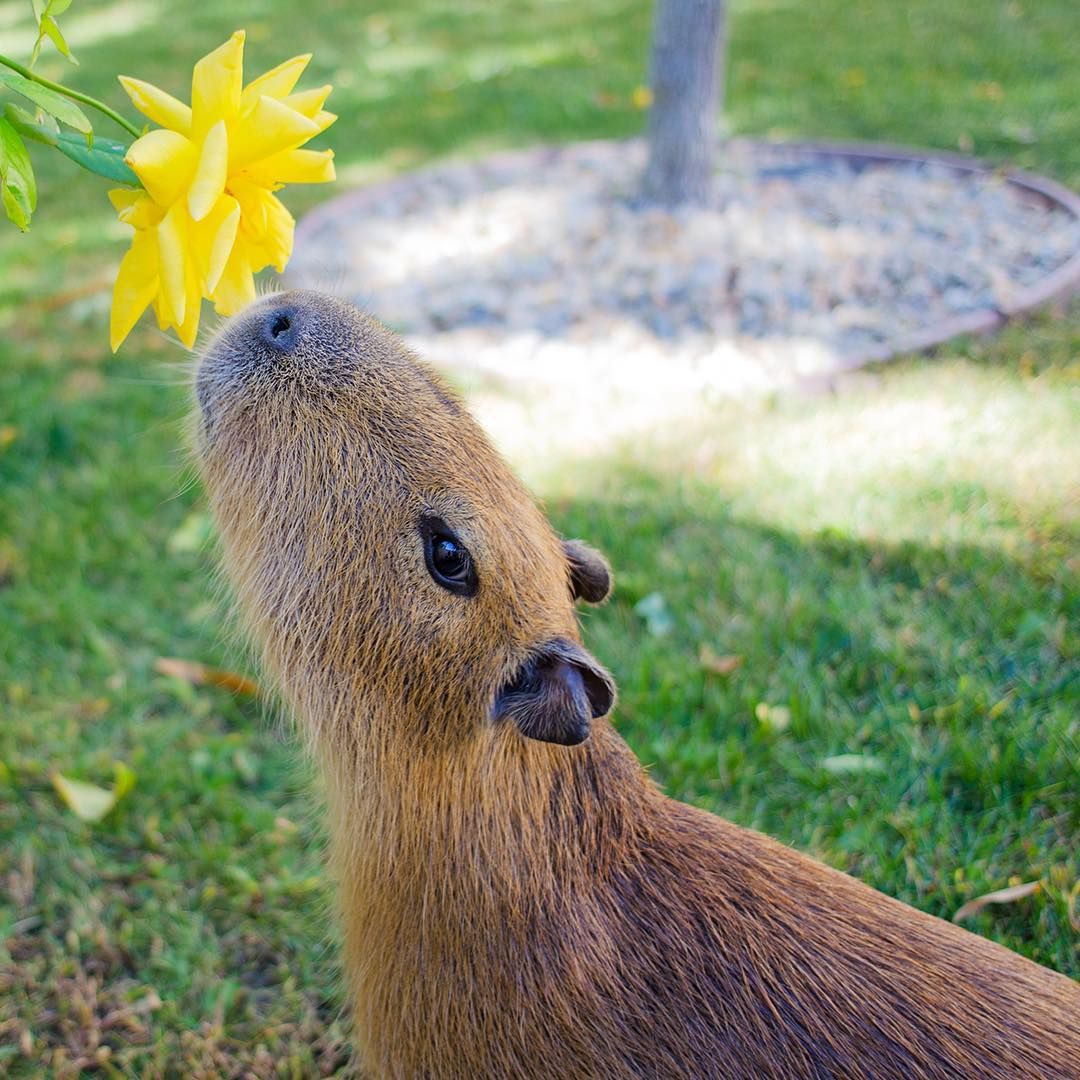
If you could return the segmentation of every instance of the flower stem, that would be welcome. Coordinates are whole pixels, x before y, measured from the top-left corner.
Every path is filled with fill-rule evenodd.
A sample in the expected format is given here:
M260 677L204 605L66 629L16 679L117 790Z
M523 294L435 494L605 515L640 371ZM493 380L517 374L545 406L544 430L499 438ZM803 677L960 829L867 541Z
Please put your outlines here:
M0 64L13 70L27 79L74 100L98 110L107 116L137 139L142 132L121 115L102 102L88 95L47 79L35 73L30 69L0 54Z

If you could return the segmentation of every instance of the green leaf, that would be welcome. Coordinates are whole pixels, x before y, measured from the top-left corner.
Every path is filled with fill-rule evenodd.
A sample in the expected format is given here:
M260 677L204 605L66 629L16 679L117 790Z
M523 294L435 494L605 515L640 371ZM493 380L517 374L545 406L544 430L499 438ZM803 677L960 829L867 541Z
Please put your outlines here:
M56 17L62 14L70 7L72 0L49 0L43 4L42 0L31 0L38 29L37 37L34 44L29 66L33 67L39 56L42 45L46 37L50 39L61 54L73 64L79 63L72 53L56 21Z
M26 110L13 103L6 103L4 111L4 115L11 124L25 138L30 139L46 145L56 147L58 138L58 126L54 118L44 115L44 119L40 120Z
M2 202L8 218L24 231L28 228L37 200L36 184L29 156L22 138L8 120L0 118L0 181Z
M50 117L44 122L36 120L23 110L9 104L5 111L8 120L15 129L24 136L54 147L70 159L89 171L106 178L133 187L141 186L137 176L124 161L128 145L101 137L95 138L91 147L80 136L55 128Z
M5 185L0 190L0 197L6 216L23 232L28 230L30 217L25 208L24 204L19 201L9 186Z
M59 94L12 71L0 71L0 83L4 84L17 93L31 101L63 123L88 136L92 136L92 125L85 113L73 102Z
M36 206L36 191L31 163L22 138L7 119L0 117L0 178L6 184L21 186L27 190L31 211Z
M137 176L124 161L129 146L109 139L96 137L92 146L88 146L83 139L69 132L62 131L57 134L56 148L62 153L89 171L106 178L130 186L137 187L141 186Z
M48 36L60 53L67 59L74 64L78 63L71 51L56 21L49 15L45 15L41 22L41 31Z

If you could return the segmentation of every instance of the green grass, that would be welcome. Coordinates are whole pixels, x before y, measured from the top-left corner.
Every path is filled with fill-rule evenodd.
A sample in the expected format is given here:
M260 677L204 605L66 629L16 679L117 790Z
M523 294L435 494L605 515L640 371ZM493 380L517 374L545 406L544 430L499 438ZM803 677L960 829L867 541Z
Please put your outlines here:
M973 928L1077 977L1080 958L1067 900L1080 874L1080 688L1077 671L1080 308L965 343L858 380L837 397L719 407L700 429L650 432L589 463L523 463L559 527L607 550L619 575L613 603L586 616L588 643L620 680L619 728L671 793L767 831L934 913L947 916L966 899L1015 879L1043 881L1039 895L980 915ZM100 187L40 153L41 214L29 238L0 232L0 423L15 430L0 459L0 1071L23 1077L99 1070L101 1075L307 1076L342 1068L347 1052L315 801L282 726L258 704L155 674L160 655L243 666L197 535L205 504L181 465L179 422L187 406L175 350L151 329L139 329L118 358L106 354L107 281L123 244ZM121 69L183 93L192 60L245 24L252 70L299 48L314 50L313 79L336 81L334 144L343 176L364 180L436 157L528 142L632 134L643 122L629 97L642 78L649 24L647 5L618 0L582 4L410 1L378 14L341 1L309 6L245 0L220 16L212 6L80 2L65 23L83 67L67 76L122 106L105 73ZM729 84L730 122L740 131L883 139L975 151L1080 183L1079 70L1071 53L1079 22L1069 1L951 4L822 1L735 4ZM81 825L53 794L49 771L107 783L115 759L137 772L137 787L103 824ZM654 637L633 606L658 591L673 619L670 633ZM13 53L29 21L15 0L0 7L0 35ZM702 646L743 659L730 676L709 674L697 659ZM878 760L883 771L836 774L823 763L843 753ZM294 192L297 210L328 194Z

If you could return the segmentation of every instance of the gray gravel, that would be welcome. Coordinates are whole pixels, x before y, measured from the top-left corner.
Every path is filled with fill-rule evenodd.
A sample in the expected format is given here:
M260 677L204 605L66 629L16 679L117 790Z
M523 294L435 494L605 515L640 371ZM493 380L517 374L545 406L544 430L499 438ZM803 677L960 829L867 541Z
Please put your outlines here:
M1080 222L994 176L965 175L942 165L853 166L845 161L746 142L731 142L723 154L712 206L668 212L639 204L635 191L645 155L640 142L578 145L432 169L402 178L373 197L345 196L300 228L290 280L333 287L401 330L434 358L538 378L575 379L585 370L618 381L636 369L655 381L659 363L668 377L737 390L771 387L904 342L939 322L988 308L1009 307L1017 293L1060 267L1080 248Z

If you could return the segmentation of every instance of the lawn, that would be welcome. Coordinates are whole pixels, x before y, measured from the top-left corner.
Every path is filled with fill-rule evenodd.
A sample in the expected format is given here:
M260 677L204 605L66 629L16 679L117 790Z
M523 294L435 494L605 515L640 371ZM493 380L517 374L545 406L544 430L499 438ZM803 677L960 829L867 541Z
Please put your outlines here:
M966 899L1014 882L1041 881L1038 894L979 915L972 929L1079 977L1077 890L1080 873L1080 644L1080 449L1080 306L977 342L961 342L851 381L840 395L720 406L693 425L616 440L601 459L520 462L560 529L604 548L617 570L614 601L586 617L586 639L621 684L620 730L670 793L771 833L920 907L947 917ZM0 231L0 1072L15 1076L76 1075L96 1065L102 1076L311 1076L345 1069L348 1049L313 787L273 706L155 673L155 659L175 656L248 671L205 547L205 502L180 452L187 356L151 328L138 329L117 358L107 354L108 285L125 240L97 184L38 153L41 213L29 237ZM259 0L215 6L77 0L64 25L83 67L41 66L123 106L105 72L128 71L182 94L194 59L246 25L252 71L301 48L314 51L312 82L335 82L333 138L343 180L358 183L438 157L532 142L634 134L644 121L631 96L643 79L649 5L618 0L591 3L407 0L382 10L331 0L314 7ZM1080 21L1070 0L893 4L883 0L744 0L733 8L728 120L735 131L881 139L965 150L1080 182L1080 72L1072 52ZM100 825L82 825L52 791L50 770L107 785L116 760L135 771L136 787ZM0 4L2 51L23 56L29 45L29 2ZM297 211L328 192L293 192ZM634 610L648 596L651 622Z

